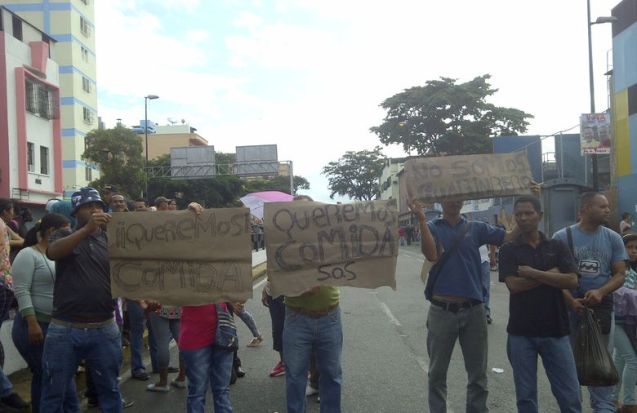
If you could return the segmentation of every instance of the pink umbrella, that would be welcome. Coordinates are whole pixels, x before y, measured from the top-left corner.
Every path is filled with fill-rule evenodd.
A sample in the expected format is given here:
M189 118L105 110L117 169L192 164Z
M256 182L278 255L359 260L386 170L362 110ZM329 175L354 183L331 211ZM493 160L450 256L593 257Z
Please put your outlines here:
M262 220L264 211L264 204L267 202L288 202L292 201L294 197L289 194L277 191L265 191L263 192L257 192L248 194L241 198L240 199L243 204L250 209L252 215Z

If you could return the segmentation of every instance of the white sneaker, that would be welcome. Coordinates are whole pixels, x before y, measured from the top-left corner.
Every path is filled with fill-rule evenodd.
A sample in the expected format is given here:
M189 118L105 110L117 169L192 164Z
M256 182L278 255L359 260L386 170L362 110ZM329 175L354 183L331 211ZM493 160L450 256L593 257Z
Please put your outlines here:
M319 390L313 387L309 384L306 387L306 391L305 393L306 397L311 397L309 396L317 395L319 392Z

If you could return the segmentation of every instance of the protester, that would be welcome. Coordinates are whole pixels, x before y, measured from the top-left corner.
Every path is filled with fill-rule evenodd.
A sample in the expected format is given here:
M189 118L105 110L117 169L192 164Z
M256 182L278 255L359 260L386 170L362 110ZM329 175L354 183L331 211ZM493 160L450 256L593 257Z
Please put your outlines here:
M564 295L570 308L571 338L573 342L581 320L578 315L588 307L592 309L599 323L603 341L606 346L612 345L614 339L611 335L613 322L612 317L613 301L612 292L624 285L627 255L621 237L615 232L604 226L610 214L609 202L603 194L595 192L582 193L580 204L580 221L576 224L563 229L554 234L554 238L568 245L574 256L577 270L581 277L579 287L572 290L564 290ZM594 413L615 411L612 392L614 386L596 387L590 386L589 391Z
M270 284L268 280L262 291L262 304L268 308L271 320L273 344L273 350L279 354L279 360L270 371L270 377L277 377L285 375L285 366L283 360L283 331L285 319L285 310L284 297L280 296L276 298L272 297L270 290Z
M160 196L156 198L154 202L154 206L156 207L157 211L166 211L170 210L169 207L170 200L164 196Z
M418 218L421 234L421 250L428 261L435 263L428 275L425 296L431 303L427 320L427 349L429 357L429 412L436 413L446 411L447 386L446 381L448 369L455 342L459 341L463 353L465 367L468 376L466 410L473 413L487 412L487 329L480 261L479 247L486 244L498 246L517 237L519 230L508 232L484 222L469 221L459 214L464 201L443 201L443 216L427 223L422 206L416 202L410 202L410 208ZM534 192L539 192L539 186L531 181L530 186Z
M101 191L101 195L102 199L106 206L105 210L107 211L105 212L110 212L111 198L113 194L117 193L117 189L114 185L108 184L103 187Z
M198 306L182 306L180 331L178 345L186 366L186 373L188 380L187 413L203 413L205 409L205 399L208 385L211 389L214 408L214 413L233 413L229 393L229 389L233 360L233 350L220 345L219 328L219 321L223 318L227 324L229 315L227 304L210 304ZM199 215L204 209L198 203L191 203L188 208ZM236 340L236 328L234 332ZM219 314L220 310L224 314Z
M178 343L179 342L180 320L180 315L181 311L179 307L162 305L155 311L149 312L149 319L151 326L151 334L153 335L157 348L157 367L159 371L159 381L148 385L146 390L156 392L168 392L171 385L178 388L185 388L185 372L182 361L180 356L179 365L179 374L177 378L168 383L169 364L170 358L169 345L172 338Z
M288 413L304 413L305 409L308 373L312 351L316 353L319 375L320 411L337 413L341 411L341 392L342 378L341 357L343 336L339 303L340 293L338 287L328 286L317 286L296 297L285 297L285 320L283 332L283 359L285 364L287 409ZM296 196L294 201L311 200L308 196Z
M10 253L10 236L6 225L2 219L0 219L0 328L4 321L8 320L9 311L13 302L14 295L13 290L13 283L11 274ZM3 371L4 363L4 349L0 341L0 411L20 411L30 406L13 390L13 386ZM0 200L0 205L6 200Z
M235 313L246 325L249 329L253 336L252 340L247 344L247 347L257 347L261 345L263 341L262 336L251 313L246 310L244 303L236 302L232 304Z
M626 212L622 214L622 220L620 221L619 228L620 232L619 230L620 235L624 235L628 234L632 232L632 218L630 213Z
M14 206L13 201L8 199L0 198L0 217L4 222L6 230L9 236L9 241L11 249L16 248L21 248L25 240L13 230L10 225L15 216L14 210Z
M53 309L53 293L55 278L55 263L45 256L49 236L56 230L69 227L70 223L66 218L58 214L48 214L27 233L23 250L18 254L12 266L12 273L16 297L19 311L14 321L12 331L12 339L17 349L27 364L32 373L31 388L31 399L32 409L35 413L40 411L40 402L42 375L43 371L42 358L44 339L47 333ZM64 411L73 412L79 409L74 379L72 378L67 388L63 405Z
M568 247L560 241L549 239L538 229L542 216L540 199L530 196L521 196L514 202L514 214L520 234L515 240L502 246L500 253L500 281L505 282L510 292L507 354L513 370L518 412L523 413L539 413L537 394L537 357L541 357L551 388L562 413L581 413L579 385L575 363L569 340L569 326L568 313L561 289L577 289L578 280L574 261Z
M215 304L196 306L183 306L180 333L178 345L186 366L186 374L188 378L188 386L187 409L188 413L203 413L205 409L205 398L208 386L211 388L214 408L214 413L231 413L232 409L229 394L229 388L233 359L233 352L215 346L218 318L217 309ZM227 308L224 304L222 308Z
M146 200L142 198L139 198L134 201L134 211L137 212L144 212L148 210L148 208Z
M634 321L637 315L634 311L634 306L621 307L615 298L614 309L615 320L614 341L614 352L613 359L619 375L620 381L615 387L613 393L613 399L619 413L637 413L637 399L635 395L635 387L637 383L637 354L635 350L636 328L633 323L626 323L626 318L630 317ZM633 290L637 289L637 234L627 234L622 238L629 258L629 262L623 287L630 290L630 294L633 298L630 302L635 303L637 293ZM619 402L620 390L623 396L621 406ZM619 289L615 294L620 293Z
M121 194L117 193L111 195L110 207L112 212L127 212L128 210L126 201L125 197Z
M72 195L73 213L78 221L78 226L73 232L63 229L56 231L51 237L46 256L56 262L57 271L54 289L53 311L44 345L43 364L47 366L44 370L41 403L41 412L57 412L62 410L64 397L80 361L84 358L91 367L92 378L97 390L100 408L105 412L121 412L123 407L118 385L118 377L122 356L120 332L114 318L114 301L111 295L109 265L106 234L103 228L110 220L110 215L104 212L106 206L95 189L86 186Z
M177 204L175 199L170 199L169 202L168 206L168 210L177 210L178 208Z

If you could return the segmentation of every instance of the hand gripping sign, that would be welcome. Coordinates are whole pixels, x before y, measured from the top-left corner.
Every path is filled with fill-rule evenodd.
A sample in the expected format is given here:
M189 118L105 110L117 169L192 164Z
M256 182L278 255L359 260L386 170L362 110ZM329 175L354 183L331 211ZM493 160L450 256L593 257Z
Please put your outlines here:
M435 202L447 200L465 200L491 198L515 195L530 194L529 184L532 179L532 175L529 164L526 151L511 153L432 157L410 159L405 162L404 171L401 177L401 194L411 200L420 200L426 202Z
M111 273L111 288L113 297L123 297L133 299L152 299L168 305L196 305L228 301L244 301L252 297L252 276L249 209L244 208L205 209L199 216L189 211L146 212L130 213L114 213L107 230Z
M326 204L314 202L265 203L264 222L268 273L273 296L297 296L316 286L323 285L375 288L382 286L396 287L395 275L398 250L397 238L398 232L398 219L395 201L371 201L349 204Z

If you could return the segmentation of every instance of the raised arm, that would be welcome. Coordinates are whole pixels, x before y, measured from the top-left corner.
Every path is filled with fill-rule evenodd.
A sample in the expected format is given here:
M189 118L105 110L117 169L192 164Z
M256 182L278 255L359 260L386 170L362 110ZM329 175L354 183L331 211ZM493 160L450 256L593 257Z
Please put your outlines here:
M110 221L110 215L102 212L94 213L86 224L76 231L60 238L56 238L52 239L47 249L47 256L52 260L59 260L71 255L75 247L83 240L95 232L101 230L100 227L106 224ZM60 230L56 233L59 234Z
M421 235L421 251L429 262L436 262L438 258L438 253L435 241L427 223L422 207L417 201L413 201L408 204L410 209L418 218Z

